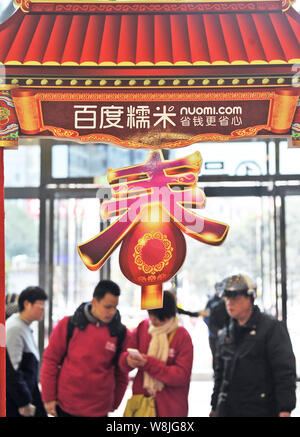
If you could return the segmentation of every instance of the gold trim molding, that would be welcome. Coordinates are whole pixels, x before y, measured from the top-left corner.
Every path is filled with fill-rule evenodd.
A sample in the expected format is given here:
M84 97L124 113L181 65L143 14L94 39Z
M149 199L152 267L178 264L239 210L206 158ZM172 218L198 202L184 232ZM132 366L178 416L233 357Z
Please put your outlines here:
M185 88L189 89L194 88L200 89L215 88L221 89L224 88L239 88L280 87L284 87L298 84L299 80L297 76L287 75L282 74L274 76L269 75L253 76L234 76L226 77L222 76L216 77L209 76L205 77L129 77L70 77L30 76L7 76L6 79L7 86L31 88L56 89L60 88L91 89L115 88L130 89L163 88L173 89L180 88Z

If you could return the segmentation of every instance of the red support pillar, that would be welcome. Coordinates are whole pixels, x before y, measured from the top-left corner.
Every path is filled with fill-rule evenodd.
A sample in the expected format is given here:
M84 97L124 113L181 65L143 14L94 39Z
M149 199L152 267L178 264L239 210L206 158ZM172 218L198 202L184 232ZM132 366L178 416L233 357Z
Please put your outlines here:
M0 147L0 417L6 417L6 376L5 367L6 363L5 346L5 246L4 223L5 216L4 211L4 164L3 159L4 153L4 149Z

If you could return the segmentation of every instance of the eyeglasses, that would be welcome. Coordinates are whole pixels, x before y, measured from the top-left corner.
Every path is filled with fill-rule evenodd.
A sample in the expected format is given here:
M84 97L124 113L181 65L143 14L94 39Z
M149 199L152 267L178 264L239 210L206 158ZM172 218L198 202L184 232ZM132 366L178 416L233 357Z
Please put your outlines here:
M45 308L45 303L43 302L35 302L34 305L36 305L43 309Z

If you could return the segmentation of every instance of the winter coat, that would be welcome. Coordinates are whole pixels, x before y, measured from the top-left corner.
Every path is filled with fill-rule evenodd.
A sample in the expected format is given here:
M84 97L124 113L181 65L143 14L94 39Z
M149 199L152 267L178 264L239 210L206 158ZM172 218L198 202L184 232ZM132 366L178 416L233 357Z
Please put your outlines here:
M68 345L66 352L66 344L68 317L63 318L57 325L51 335L49 344L44 353L41 374L42 397L44 402L56 400L62 410L74 416L91 417L101 417L118 407L124 395L128 382L128 374L123 372L113 364L116 351L117 338L110 325L104 325L87 321L81 304L73 318L78 321ZM122 347L126 348L126 337Z
M251 317L245 325L239 326L236 320L230 319L229 325L223 329L219 337L216 358L215 381L212 399L212 409L216 411L216 416L241 417L277 417L281 411L290 412L295 408L296 375L295 360L289 335L285 326L275 318L260 312L258 307L254 306Z
M214 301L208 308L210 309L210 314L208 318L203 320L207 323L209 330L210 337L217 338L218 332L220 330L227 324L229 320L229 316L226 310L225 302L224 300L219 298Z
M6 325L6 413L7 417L17 417L21 416L18 411L18 409L30 403L36 406L35 417L46 417L47 415L42 402L38 386L39 362L39 352L33 336L32 330L29 324L19 317L19 314L14 314L8 318Z
M157 413L158 417L187 417L188 413L188 397L190 382L193 359L193 345L189 334L184 327L178 327L169 345L169 355L166 363L148 355L146 365L138 370L133 382L132 394L148 394L143 388L143 378L145 370L151 376L163 382L164 386L163 390L156 393L155 397ZM132 334L128 343L128 347L138 349L141 353L146 354L151 340L151 336L148 332L149 326L149 320L143 320ZM128 366L126 358L129 353L126 352L121 355L119 363L123 371L129 371L133 369Z

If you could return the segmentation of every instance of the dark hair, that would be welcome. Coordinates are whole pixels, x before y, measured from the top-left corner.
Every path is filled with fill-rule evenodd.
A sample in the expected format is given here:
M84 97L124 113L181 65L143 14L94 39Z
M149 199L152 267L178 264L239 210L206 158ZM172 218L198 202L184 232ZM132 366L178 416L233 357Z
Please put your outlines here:
M25 301L29 301L32 305L33 304L38 300L47 300L48 298L45 292L41 287L37 286L29 286L20 293L18 301L19 310L20 312L24 310L25 309L24 304Z
M99 300L103 299L106 294L109 293L115 296L120 296L120 289L118 285L114 282L110 280L101 280L97 285L95 288L93 295L97 300Z
M215 285L215 291L217 292L221 292L223 291L224 285L222 281L220 282L216 282Z
M177 309L176 299L174 293L170 291L164 291L163 302L163 307L157 309L149 310L148 313L153 315L159 319L161 321L174 317L176 315Z

